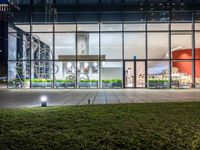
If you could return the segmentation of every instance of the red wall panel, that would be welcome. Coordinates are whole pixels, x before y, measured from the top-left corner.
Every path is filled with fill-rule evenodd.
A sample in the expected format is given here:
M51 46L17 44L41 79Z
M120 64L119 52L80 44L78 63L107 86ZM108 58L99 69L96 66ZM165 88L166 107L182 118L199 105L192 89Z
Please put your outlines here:
M176 61L178 62L173 62L172 65L173 67L177 67L179 72L182 73L186 73L192 75L192 62L183 61L181 62ZM184 49L182 50L177 50L172 52L172 58L175 59L192 59L192 49ZM196 61L196 77L199 78L200 76L200 61ZM194 58L200 58L200 48L196 48L195 51L195 55L196 57Z

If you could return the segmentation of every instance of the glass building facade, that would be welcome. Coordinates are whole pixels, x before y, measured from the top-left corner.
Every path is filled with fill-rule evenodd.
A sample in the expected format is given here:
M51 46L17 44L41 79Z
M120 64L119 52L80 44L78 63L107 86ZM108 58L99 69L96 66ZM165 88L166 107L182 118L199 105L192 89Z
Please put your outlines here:
M8 32L8 88L200 88L200 17L199 2L194 0L157 0L76 0L68 0L64 1L58 0L48 0L44 1L38 0L17 0L10 3L10 14Z

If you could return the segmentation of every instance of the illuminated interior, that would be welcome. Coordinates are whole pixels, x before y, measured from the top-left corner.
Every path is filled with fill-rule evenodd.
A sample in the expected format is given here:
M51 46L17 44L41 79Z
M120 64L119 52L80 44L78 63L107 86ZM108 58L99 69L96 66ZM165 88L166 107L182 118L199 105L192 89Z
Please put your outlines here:
M200 25L198 21L195 24L195 31L192 21L192 16L189 21L177 20L173 20L169 23L169 17L160 17L160 20L151 20L146 23L142 20L136 21L108 21L95 21L76 23L71 23L55 21L55 24L38 22L33 20L31 27L28 23L15 22L10 25L8 41L9 41L9 87L13 88L102 88L185 88L200 87L200 65L199 61L200 57L200 32L198 32Z

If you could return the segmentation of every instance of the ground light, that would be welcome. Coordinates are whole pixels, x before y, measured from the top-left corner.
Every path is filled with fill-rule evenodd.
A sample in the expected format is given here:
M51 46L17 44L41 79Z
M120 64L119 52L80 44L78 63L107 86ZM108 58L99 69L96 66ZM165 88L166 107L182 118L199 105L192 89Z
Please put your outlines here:
M45 96L41 96L41 105L42 107L46 107L47 105L47 97Z

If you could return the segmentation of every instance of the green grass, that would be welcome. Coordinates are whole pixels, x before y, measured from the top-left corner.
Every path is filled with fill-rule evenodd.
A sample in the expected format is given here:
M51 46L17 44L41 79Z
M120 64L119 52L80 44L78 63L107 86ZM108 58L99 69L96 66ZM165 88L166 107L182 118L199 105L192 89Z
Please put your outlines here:
M67 150L72 149L151 149L175 150L180 149L200 149L200 103L162 103L158 104L133 104L111 105L81 106L59 107L36 108L16 109L0 109L0 149L6 150L9 149L36 149L54 149L58 150L65 149Z

